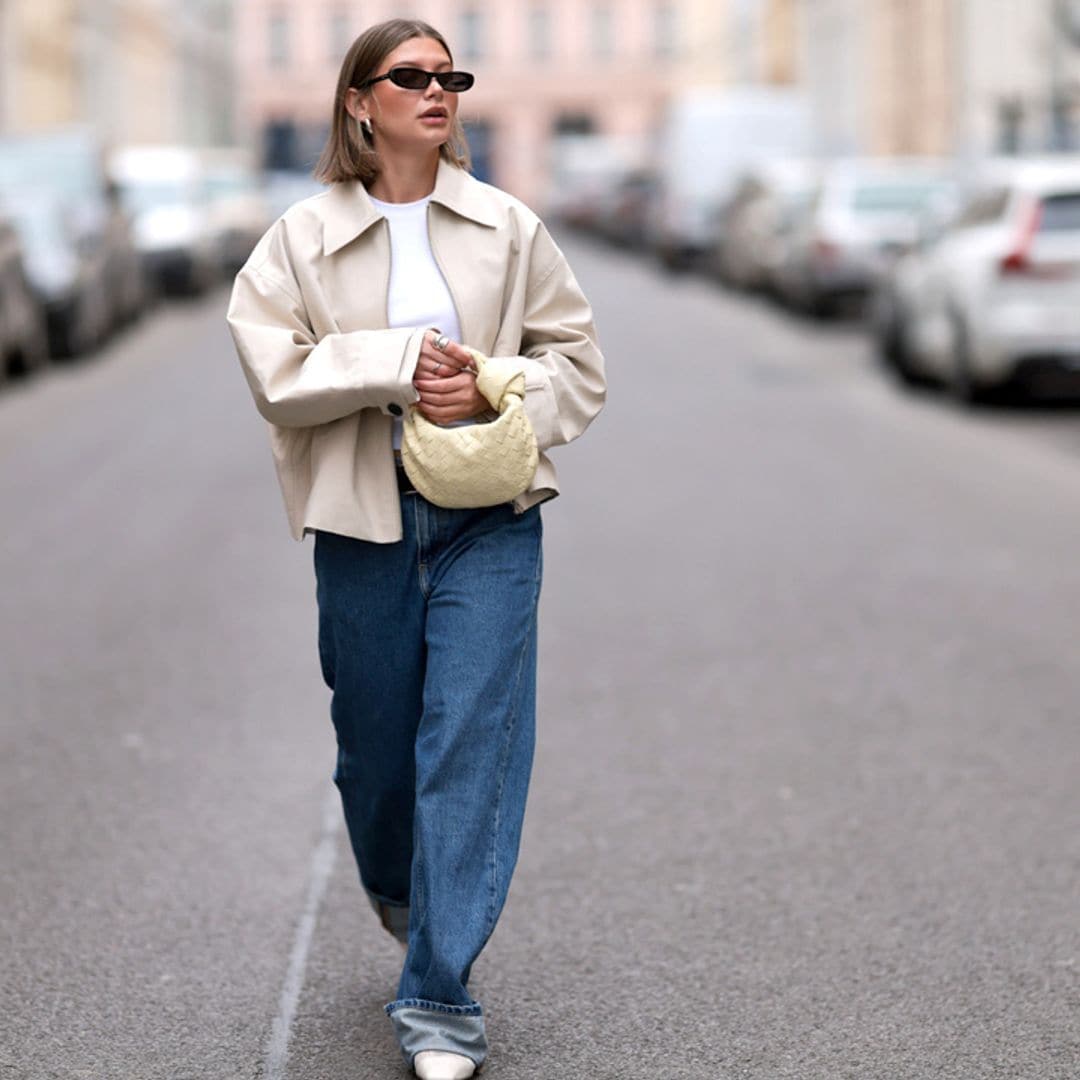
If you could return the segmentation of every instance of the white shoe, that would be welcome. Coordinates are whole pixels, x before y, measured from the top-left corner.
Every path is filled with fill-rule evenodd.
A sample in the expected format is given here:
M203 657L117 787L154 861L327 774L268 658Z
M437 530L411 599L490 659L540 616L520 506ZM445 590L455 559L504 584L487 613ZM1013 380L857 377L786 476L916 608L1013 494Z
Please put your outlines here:
M438 1051L421 1051L414 1056L413 1063L414 1071L419 1080L467 1080L475 1074L475 1064L470 1058L454 1053Z

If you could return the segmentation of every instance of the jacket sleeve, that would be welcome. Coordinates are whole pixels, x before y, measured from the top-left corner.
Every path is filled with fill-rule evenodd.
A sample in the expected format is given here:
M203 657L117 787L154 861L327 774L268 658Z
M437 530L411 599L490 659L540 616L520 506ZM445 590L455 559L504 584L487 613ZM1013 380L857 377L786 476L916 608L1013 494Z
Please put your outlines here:
M327 423L372 406L394 416L403 415L417 398L412 379L425 330L411 328L331 333L316 341L298 290L250 262L236 275L227 318L243 370L261 416L281 427L308 427Z
M604 360L598 345L591 309L564 256L541 224L532 247L524 311L521 349L526 379L525 407L541 450L568 443L579 436L603 407L606 394Z

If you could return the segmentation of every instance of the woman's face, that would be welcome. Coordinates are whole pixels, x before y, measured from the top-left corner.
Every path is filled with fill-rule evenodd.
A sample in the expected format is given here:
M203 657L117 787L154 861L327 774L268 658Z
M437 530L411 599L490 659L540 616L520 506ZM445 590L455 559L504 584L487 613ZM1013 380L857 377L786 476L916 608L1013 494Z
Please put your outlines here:
M371 119L377 147L380 151L413 151L424 148L436 149L448 140L457 112L458 94L444 91L436 79L431 79L424 91L402 89L389 80L382 80L364 92L349 91L353 106L349 110L358 120ZM443 46L431 38L414 38L403 43L385 57L374 74L383 75L395 67L408 66L435 72L452 70L452 63Z

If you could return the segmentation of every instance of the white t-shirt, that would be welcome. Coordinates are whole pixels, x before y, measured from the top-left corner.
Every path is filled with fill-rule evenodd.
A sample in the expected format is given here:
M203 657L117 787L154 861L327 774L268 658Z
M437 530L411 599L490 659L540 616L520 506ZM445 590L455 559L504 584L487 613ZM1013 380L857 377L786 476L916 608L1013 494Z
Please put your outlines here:
M449 289L432 253L427 226L427 212L430 196L415 202L395 204L372 198L372 203L388 219L391 241L391 266L388 302L388 324L390 328L406 328L437 327L454 341L461 342L461 328ZM393 446L400 449L402 431L402 420L394 419Z

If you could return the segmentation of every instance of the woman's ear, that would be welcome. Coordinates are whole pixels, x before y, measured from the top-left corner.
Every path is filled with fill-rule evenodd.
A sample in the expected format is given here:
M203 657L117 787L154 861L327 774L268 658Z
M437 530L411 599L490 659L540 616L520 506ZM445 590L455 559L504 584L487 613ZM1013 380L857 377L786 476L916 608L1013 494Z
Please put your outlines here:
M346 93L345 105L346 109L353 118L357 120L363 120L368 118L368 112L365 95L355 88L350 87Z

